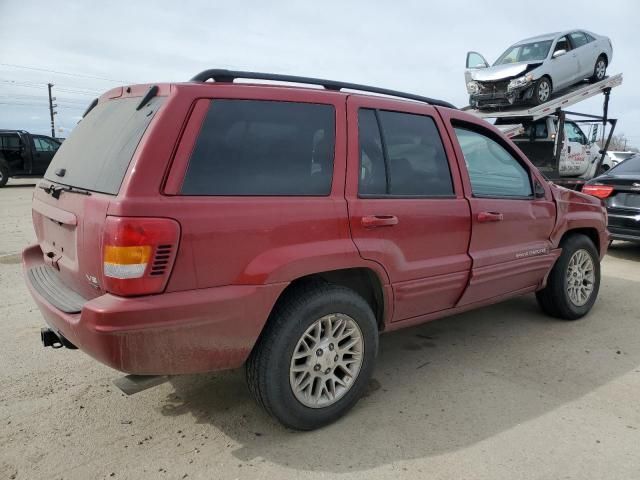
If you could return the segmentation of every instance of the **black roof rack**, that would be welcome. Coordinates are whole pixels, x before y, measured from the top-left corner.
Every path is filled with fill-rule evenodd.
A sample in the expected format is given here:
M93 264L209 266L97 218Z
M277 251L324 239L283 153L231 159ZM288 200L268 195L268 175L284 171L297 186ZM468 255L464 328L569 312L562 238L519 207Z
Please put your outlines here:
M256 72L235 71L223 69L210 69L202 72L193 77L190 81L195 82L205 82L209 80L230 83L237 79L250 79L298 83L315 85L319 85L328 90L338 91L345 89L374 93L413 100L436 106L440 106L455 109L456 107L448 102L418 95L382 88L351 83L307 77Z

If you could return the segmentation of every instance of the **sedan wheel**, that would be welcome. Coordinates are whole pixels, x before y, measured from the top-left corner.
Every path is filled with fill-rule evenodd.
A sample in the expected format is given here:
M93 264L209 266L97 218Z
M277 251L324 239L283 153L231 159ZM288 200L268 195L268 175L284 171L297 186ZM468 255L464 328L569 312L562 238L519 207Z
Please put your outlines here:
M550 100L551 96L552 90L551 84L548 78L544 77L539 79L535 85L534 90L533 96L533 100L536 105L539 105L546 102Z
M603 57L599 57L594 67L594 73L592 79L595 82L600 81L604 79L606 75L607 63Z

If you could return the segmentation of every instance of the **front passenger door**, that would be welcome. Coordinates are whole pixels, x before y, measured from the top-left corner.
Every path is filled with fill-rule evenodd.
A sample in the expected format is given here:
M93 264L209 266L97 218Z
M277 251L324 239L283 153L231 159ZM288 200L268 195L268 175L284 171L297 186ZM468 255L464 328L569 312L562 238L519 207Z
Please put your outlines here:
M467 197L471 207L472 221L472 234L468 252L473 260L472 273L468 287L458 305L466 305L501 296L533 290L539 285L557 257L558 251L551 251L552 245L549 238L555 223L555 206L548 186L498 133L474 122L454 120L451 129L460 161Z
M572 84L579 75L578 64L578 60L576 52L572 50L571 44L567 36L559 38L554 48L551 61L552 69L552 79L554 92ZM566 52L557 56L563 50Z

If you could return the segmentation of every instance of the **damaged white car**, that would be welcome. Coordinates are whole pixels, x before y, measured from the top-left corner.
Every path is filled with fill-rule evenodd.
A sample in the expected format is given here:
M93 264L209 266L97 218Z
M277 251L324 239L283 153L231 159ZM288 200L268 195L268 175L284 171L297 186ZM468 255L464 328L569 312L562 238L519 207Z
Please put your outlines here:
M470 106L474 108L494 108L527 103L538 105L548 101L552 94L587 79L594 82L602 80L606 77L606 70L612 59L612 45L610 39L584 30L574 30L549 34L523 40L511 46L490 66L482 55L476 52L467 52L465 76L467 89L470 96Z

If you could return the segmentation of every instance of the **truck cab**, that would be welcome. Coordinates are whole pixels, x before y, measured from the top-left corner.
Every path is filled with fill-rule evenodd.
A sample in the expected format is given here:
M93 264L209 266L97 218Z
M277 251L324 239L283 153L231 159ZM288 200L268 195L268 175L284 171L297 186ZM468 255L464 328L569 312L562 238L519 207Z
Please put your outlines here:
M47 136L34 134L21 130L0 130L0 187L4 186L10 177L40 177L44 174L61 144L60 140Z
M596 172L600 155L600 149L598 145L587 137L577 122L565 119L562 138L563 139L558 168L560 177L575 177L583 179L592 179ZM524 131L520 134L511 138L535 163L546 158L553 158L558 137L559 121L556 116L549 116L533 121L522 121Z

